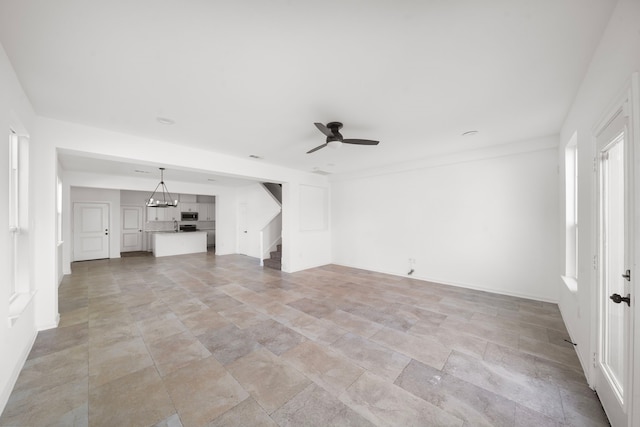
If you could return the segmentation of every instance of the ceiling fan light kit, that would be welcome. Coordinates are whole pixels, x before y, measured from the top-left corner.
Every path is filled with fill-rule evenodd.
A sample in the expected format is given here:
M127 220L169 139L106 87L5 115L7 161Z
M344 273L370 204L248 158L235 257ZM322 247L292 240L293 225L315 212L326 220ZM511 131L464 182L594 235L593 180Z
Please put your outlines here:
M325 143L307 152L309 154L328 146L332 148L340 148L343 144L366 145L378 145L379 141L360 139L344 139L342 135L339 131L344 125L340 122L331 122L326 125L317 122L313 124L327 137Z
M163 173L166 168L160 167L161 175L161 180L145 204L148 207L164 208L173 207L177 207L178 201L177 199L173 199L166 186L163 179ZM160 187L162 199L154 198ZM157 196L160 197L160 195Z

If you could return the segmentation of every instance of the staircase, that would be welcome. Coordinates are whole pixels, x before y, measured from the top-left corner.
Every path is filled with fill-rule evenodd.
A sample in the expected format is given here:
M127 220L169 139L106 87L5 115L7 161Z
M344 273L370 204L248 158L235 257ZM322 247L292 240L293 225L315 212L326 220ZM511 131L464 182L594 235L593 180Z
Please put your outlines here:
M266 251L273 247L274 244L282 241L281 237L282 223L282 214L280 208L280 213L271 220L260 232L260 246L261 258L266 255ZM282 264L282 244L276 244L276 251L269 252L270 258L262 260L262 266L277 270L281 270ZM282 184L263 182L262 185L273 197L278 204L282 207Z
M271 268L277 270L281 270L282 247L282 244L277 244L277 250L270 252L270 258L263 260L264 267Z
M280 204L282 204L282 184L279 184L267 182L262 182L263 186L269 191Z

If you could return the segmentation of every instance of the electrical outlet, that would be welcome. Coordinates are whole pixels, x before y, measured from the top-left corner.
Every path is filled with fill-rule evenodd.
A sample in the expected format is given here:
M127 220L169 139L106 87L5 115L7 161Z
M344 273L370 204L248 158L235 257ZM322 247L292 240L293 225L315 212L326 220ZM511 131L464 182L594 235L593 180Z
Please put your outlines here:
M415 259L413 258L408 258L409 264L409 272L406 274L411 275L415 272L414 271Z

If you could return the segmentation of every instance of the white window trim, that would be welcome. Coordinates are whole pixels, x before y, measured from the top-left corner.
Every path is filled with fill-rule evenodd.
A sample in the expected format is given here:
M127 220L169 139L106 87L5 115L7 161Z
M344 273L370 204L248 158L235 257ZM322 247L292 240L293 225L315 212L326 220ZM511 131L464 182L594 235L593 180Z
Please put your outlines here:
M561 278L570 292L576 293L578 289L578 235L579 231L578 214L578 156L577 133L575 131L565 146L564 156L565 162L565 252L564 274Z
M63 237L63 225L62 227L63 220L62 216L63 194L63 185L61 180L59 176L56 179L56 222L57 246L64 244Z
M9 199L8 203L9 207L9 229L11 241L12 260L10 280L9 299L10 306L15 301L18 296L20 290L18 284L18 240L20 232L19 221L19 177L20 173L19 164L19 137L17 132L13 128L9 128Z
M16 119L12 118L9 130L9 148L10 154L9 163L9 203L10 207L9 218L9 229L12 240L12 279L9 298L8 326L13 327L17 321L33 300L36 293L31 287L29 279L21 276L24 272L20 262L20 255L21 245L25 244L23 240L27 237L23 232L28 229L28 162L29 138L28 134Z

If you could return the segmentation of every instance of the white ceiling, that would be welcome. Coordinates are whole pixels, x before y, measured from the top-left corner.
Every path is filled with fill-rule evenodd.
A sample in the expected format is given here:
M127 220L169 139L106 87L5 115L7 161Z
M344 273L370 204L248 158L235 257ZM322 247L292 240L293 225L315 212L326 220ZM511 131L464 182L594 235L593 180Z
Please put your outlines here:
M341 0L309 1L273 0L217 1L209 0L109 0L0 0L0 39L34 108L40 115L173 142L243 157L253 154L265 157L263 161L309 171L317 168L335 173L350 172L450 152L557 134L615 4L615 0ZM379 139L379 147L345 146L341 150L324 149L310 155L305 152L325 142L313 122L343 121L345 138ZM175 125L161 125L155 118L164 116L175 121ZM475 137L461 137L463 131L479 130Z

